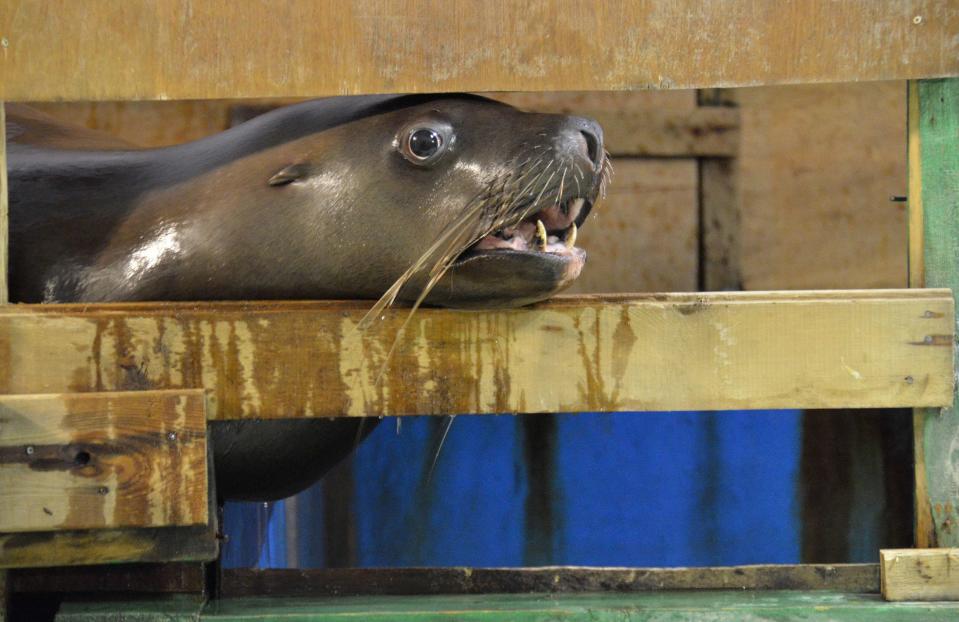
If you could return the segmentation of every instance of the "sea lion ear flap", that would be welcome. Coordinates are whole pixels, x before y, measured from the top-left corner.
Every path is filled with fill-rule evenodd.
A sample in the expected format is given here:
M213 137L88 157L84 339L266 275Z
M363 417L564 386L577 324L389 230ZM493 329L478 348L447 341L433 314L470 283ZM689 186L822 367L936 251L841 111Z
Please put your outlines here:
M268 181L269 186L279 186L288 184L306 177L309 173L309 166L305 163L294 163L286 166L274 174Z

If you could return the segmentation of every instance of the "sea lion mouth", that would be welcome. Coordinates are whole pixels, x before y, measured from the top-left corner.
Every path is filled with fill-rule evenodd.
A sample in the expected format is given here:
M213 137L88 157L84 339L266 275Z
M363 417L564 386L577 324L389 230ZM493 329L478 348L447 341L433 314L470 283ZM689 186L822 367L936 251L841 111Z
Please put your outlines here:
M580 260L584 258L584 251L576 246L578 229L583 223L592 207L592 201L584 197L572 197L560 204L554 204L522 219L517 222L494 231L473 244L460 254L455 263L463 261L479 254L509 252L533 254L549 254L558 259Z

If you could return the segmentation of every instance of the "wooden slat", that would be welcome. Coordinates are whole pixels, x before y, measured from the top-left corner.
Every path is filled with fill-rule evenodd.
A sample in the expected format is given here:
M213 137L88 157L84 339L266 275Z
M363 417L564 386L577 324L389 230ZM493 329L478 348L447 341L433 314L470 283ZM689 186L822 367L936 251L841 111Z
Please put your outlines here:
M199 562L171 562L159 564L116 564L87 567L63 567L18 569L10 573L10 592L19 594L94 593L203 593L206 588L206 577L204 565Z
M413 317L379 383L377 378L408 311L396 308L365 333L355 328L370 302L300 302L71 305L12 305L0 309L0 392L83 391L203 387L209 389L208 415L211 419L432 414L843 407L942 406L952 402L954 321L952 297L944 290L875 290L856 292L781 292L560 297L532 308L481 312L423 309Z
M14 532L205 524L207 520L207 486L204 394L200 391L0 396L0 532Z
M107 564L127 562L205 562L217 559L219 554L217 508L212 453L207 450L207 523L180 527L131 528L31 532L0 534L0 568L26 568Z
M922 226L921 251L911 253L910 277L914 280L922 278L925 285L951 288L955 292L959 291L959 177L959 79L914 82L910 88L910 156L910 225ZM959 547L959 451L959 412L954 408L916 411L914 417L914 436L916 463L916 542L919 547ZM911 232L914 250L919 242Z
M959 601L959 549L951 549L899 549L881 550L880 555L882 596L888 601Z
M670 590L826 590L857 593L879 593L879 568L877 564L817 565L765 565L689 568L613 568L591 567L485 568L341 568L319 569L264 569L232 568L223 570L221 593L223 598L265 596L273 597L473 594L609 592L636 592ZM14 578L14 586L19 589L19 576Z
M234 2L219 0L124 1L8 0L0 5L0 98L11 100L204 99L394 92L557 90L621 90L919 78L959 74L959 6L948 0L905 0L897 2L811 0L787 4L774 0L703 0L578 2L565 0L514 3L510 0L426 0L397 3L384 0L247 1L239 11Z

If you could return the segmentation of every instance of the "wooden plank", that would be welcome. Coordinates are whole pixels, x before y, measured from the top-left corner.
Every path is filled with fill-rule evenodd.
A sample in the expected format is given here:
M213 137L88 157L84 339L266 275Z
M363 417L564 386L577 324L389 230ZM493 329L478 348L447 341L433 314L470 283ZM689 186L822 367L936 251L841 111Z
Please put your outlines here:
M386 92L596 90L666 89L810 82L833 82L936 77L959 74L959 5L937 0L905 0L894 3L854 0L838 3L827 0L783 4L774 0L674 0L670 2L616 0L599 4L565 1L522 3L500 0L478 3L467 0L424 0L397 4L382 0L250 1L241 12L224 0L191 0L76 3L70 0L9 0L0 5L0 98L14 101L77 100L192 99L306 96ZM444 33L442 46L431 36L410 36L421 32Z
M205 524L207 520L206 426L203 391L186 391L0 396L0 532L14 532Z
M617 158L615 162L615 182L611 185L607 196L591 213L586 225L579 230L578 244L588 250L587 267L570 289L569 293L620 293L650 291L696 291L697 209L698 194L696 162L692 160Z
M739 589L746 590L827 590L857 593L879 593L879 568L877 564L840 564L836 565L765 565L689 568L604 568L582 567L496 568L340 568L318 569L265 569L231 568L223 571L221 596L225 598L251 596L292 597L455 594L625 592L668 590Z
M209 389L209 419L479 413L514 413L779 408L942 406L952 402L954 318L952 295L942 290L873 290L856 292L793 292L635 295L558 298L531 308L493 311L420 310L402 335L389 365L385 357L408 313L397 308L365 333L356 329L370 302L308 302L15 305L0 308L0 393L199 388Z
M917 267L915 256L910 273L915 279L922 275L924 285L948 287L959 293L959 267L956 262L959 255L959 80L938 80L911 84L911 106L910 129L910 209L914 212L910 222L922 224L922 265ZM919 547L959 547L959 451L959 412L954 408L916 411L914 415L914 436L916 463L916 542Z
M212 455L208 449L207 458L208 493L207 498L207 524L175 527L101 529L74 531L53 531L0 534L0 567L20 568L108 564L127 562L177 562L210 561L218 558L219 550L217 511Z
M699 160L698 224L698 289L709 291L732 291L742 289L742 281L740 253L741 223L738 175L739 165L737 160L729 158L708 157ZM736 131L730 132L732 138L728 154L703 154L737 156L739 145L738 121L739 115L738 109L731 107L735 102L735 95L730 91L723 89L712 89L698 93L700 111L718 113L735 113Z
M882 595L888 601L959 601L959 549L952 549L889 549L880 551L881 581Z
M98 593L203 593L206 588L205 568L201 562L172 562L160 564L118 564L98 566L17 569L10 572L10 592L20 594Z

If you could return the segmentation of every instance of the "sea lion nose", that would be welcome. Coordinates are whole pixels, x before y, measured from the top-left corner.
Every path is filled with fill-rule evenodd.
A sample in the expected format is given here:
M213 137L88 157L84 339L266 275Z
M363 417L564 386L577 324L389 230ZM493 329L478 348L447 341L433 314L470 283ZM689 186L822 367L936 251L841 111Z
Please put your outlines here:
M573 149L577 150L590 161L596 170L600 168L604 154L602 127L594 120L583 117L568 117L567 133L570 137Z

